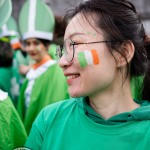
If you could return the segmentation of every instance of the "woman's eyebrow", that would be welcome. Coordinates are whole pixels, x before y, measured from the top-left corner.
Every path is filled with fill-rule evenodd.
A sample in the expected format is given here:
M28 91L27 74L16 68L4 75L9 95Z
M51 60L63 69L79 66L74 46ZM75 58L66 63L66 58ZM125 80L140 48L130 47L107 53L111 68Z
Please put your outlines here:
M85 33L75 32L77 33L73 33L68 36L69 39L73 38L74 36L81 35L87 35Z

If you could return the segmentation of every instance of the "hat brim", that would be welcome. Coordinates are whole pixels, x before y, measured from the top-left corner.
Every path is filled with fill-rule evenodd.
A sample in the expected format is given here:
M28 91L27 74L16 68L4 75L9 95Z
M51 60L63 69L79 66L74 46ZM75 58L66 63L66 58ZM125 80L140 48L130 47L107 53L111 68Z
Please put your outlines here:
M11 0L5 0L1 3L0 8L0 27L4 24L6 23L10 16L12 11L12 5Z

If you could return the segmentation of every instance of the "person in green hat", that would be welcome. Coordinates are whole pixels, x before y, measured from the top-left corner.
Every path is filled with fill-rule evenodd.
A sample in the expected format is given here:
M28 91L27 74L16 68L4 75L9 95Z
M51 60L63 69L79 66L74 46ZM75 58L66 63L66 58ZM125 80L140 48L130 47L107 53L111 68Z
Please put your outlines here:
M19 25L21 33L25 46L25 48L30 57L36 62L26 74L26 79L22 86L19 100L18 105L18 112L22 119L24 123L27 133L29 133L33 122L35 118L41 110L44 107L50 104L69 97L67 83L66 85L65 77L63 74L62 70L59 66L56 60L51 59L53 58L48 54L48 49L51 42L53 38L54 27L55 25L54 16L51 10L45 3L40 0L27 0L23 6L20 13L19 20Z
M11 150L15 148L23 146L26 140L27 136L25 129L21 120L9 96L8 97L8 93L5 92L0 89L0 149L3 150ZM11 13L12 8L11 1L9 0L1 0L0 3L0 29L4 23L5 24L9 17ZM1 57L0 60L2 59ZM1 40L0 42L2 42ZM5 84L7 84L6 82Z
M18 99L21 83L22 83L24 79L24 74L23 76L20 72L20 66L24 65L28 66L31 59L24 50L23 52L22 49L22 45L20 41L19 36L17 24L15 20L11 15L8 20L0 29L0 40L1 40L6 43L10 42L9 43L11 44L11 48L10 51L14 50L13 51L13 62L11 66L6 68L4 68L12 72L11 75L11 77L9 81L11 82L10 84L11 98L15 106L17 106ZM3 80L1 80L1 82L6 82ZM8 81L7 83L9 83ZM6 75L6 72L5 73Z

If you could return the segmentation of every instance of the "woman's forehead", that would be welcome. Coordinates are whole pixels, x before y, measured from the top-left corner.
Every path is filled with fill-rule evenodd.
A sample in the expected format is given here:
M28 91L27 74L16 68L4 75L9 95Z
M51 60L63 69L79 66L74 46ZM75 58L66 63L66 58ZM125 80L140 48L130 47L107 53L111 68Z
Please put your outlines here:
M36 38L30 38L25 41L27 42L39 42L41 41Z
M90 35L91 33L94 37L95 36L99 34L102 34L101 30L99 30L101 29L95 26L95 22L94 21L95 17L96 16L92 15L87 14L85 17L84 15L79 13L80 14L78 14L74 17L73 18L69 23L66 29L65 35L64 39L68 38L69 36L73 34L80 33L86 35Z

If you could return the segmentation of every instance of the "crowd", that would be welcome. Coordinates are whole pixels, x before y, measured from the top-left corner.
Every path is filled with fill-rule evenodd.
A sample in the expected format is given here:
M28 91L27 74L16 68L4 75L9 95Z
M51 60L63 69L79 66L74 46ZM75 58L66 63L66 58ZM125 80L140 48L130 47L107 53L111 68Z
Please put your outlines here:
M29 0L25 2L20 12L18 23L11 14L12 8L10 0L7 0L3 5L1 9L3 10L4 6L8 9L9 6L9 12L3 12L7 15L1 13L2 17L7 20L1 25L0 32L0 83L1 95L0 97L2 104L0 102L1 112L5 112L0 118L2 118L1 123L1 128L0 139L2 139L0 145L0 149L11 149L19 147L24 146L27 137L30 131L33 122L36 117L41 110L46 106L50 104L70 97L68 93L68 87L62 70L59 66L56 57L56 48L57 42L55 42L56 38L62 39L64 33L64 29L58 17L54 15L52 11L44 2L37 0ZM58 34L57 28L59 28L59 32L62 28L61 34ZM7 131L3 130L6 126ZM7 18L4 16L10 16Z
M15 20L11 14L12 10L11 0L0 1L0 109L0 149L9 150L24 147L35 150L47 149L58 150L90 150L94 148L96 150L108 150L112 149L121 150L125 150L129 149L136 150L148 150L150 146L150 98L149 94L150 74L150 37L145 31L140 15L133 4L127 0L90 0L84 1L67 11L64 17L60 16L55 16L51 9L47 4L40 0L26 0L19 14L19 19Z

